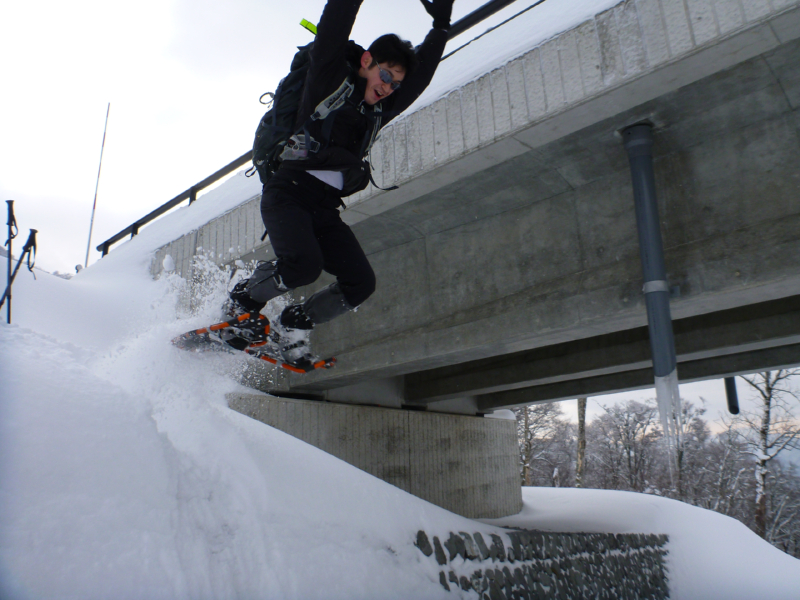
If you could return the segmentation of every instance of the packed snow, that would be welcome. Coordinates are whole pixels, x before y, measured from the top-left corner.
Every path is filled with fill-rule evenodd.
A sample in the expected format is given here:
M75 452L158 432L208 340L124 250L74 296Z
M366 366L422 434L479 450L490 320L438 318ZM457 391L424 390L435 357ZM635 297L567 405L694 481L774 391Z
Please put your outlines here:
M154 281L148 274L154 251L175 233L197 227L205 210L202 199L163 218L70 280L22 269L14 286L12 325L0 324L0 597L5 598L327 598L477 598L475 592L448 593L438 584L438 569L412 545L418 529L445 538L450 531L496 531L500 524L558 531L653 532L670 534L668 565L672 598L796 598L800 583L800 562L771 547L736 521L673 501L630 493L565 489L525 489L523 513L497 522L472 522L414 497L300 441L228 409L224 394L244 389L236 382L246 357L224 354L196 355L173 348L170 338L217 317L224 285L191 313L180 307L185 283L174 273ZM247 195L249 181L237 177L206 196L223 205L229 196Z

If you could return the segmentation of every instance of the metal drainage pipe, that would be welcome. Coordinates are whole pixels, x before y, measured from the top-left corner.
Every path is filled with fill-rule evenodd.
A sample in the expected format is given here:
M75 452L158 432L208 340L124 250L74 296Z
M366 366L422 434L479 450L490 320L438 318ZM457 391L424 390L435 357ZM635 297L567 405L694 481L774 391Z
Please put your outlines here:
M640 254L644 279L644 289L656 391L663 430L670 443L677 450L680 445L681 418L676 356L670 309L670 291L666 276L663 247L656 195L652 153L653 143L652 127L646 123L626 128L622 133L624 146L628 154L632 178Z
M727 404L729 412L734 415L738 415L740 411L737 391L735 379L734 377L728 377L724 379Z

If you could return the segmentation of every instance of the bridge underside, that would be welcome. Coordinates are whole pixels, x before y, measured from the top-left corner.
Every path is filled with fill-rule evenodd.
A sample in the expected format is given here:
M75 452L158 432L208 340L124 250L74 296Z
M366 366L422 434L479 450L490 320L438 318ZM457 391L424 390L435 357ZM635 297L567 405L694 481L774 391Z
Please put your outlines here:
M487 412L500 408L652 387L653 380L647 327L631 329L474 362L411 374L405 377L405 398L409 404L424 404L467 395L475 397L478 411ZM674 320L674 328L681 380L686 382L791 366L800 363L800 295L789 298Z
M465 412L483 412L502 407L633 389L653 385L629 167L617 131L643 119L655 124L655 166L681 380L698 380L800 363L800 118L800 42L795 41L546 143L542 131L523 131L485 151L496 153L493 167L470 170L476 159L466 156L454 168L470 174L451 184L436 183L437 172L428 177L432 191L354 223L353 229L367 251L378 278L378 292L356 312L326 325L313 334L316 349L339 358L337 369L304 377L278 375L267 387L273 391L350 401L447 409L457 401ZM333 280L324 276L315 286L297 291L306 296Z

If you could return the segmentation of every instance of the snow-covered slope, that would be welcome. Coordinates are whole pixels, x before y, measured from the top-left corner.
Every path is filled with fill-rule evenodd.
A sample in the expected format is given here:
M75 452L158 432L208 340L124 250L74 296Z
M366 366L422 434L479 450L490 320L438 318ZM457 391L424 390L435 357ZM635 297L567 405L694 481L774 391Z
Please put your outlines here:
M222 289L192 316L177 309L183 282L173 276L154 281L147 276L151 253L168 230L157 223L69 281L40 273L35 281L27 271L21 271L14 289L14 324L0 327L0 598L270 598L452 598L439 584L437 567L412 545L418 530L445 537L449 531L494 531L496 525L471 522L411 496L297 440L226 408L225 393L239 389L233 376L246 359L231 355L192 355L169 345L172 336L214 317ZM673 598L753 598L795 598L800 585L800 562L785 556L730 519L670 501L632 494L570 490L525 490L526 510L506 522L551 530L669 533L673 539L669 561Z
M468 521L415 498L297 440L228 409L223 394L239 389L230 376L243 364L233 355L194 355L172 348L168 339L188 327L191 319L176 321L175 281L149 281L141 263L130 270L88 269L70 281L39 274L37 282L25 271L14 290L15 325L0 328L3 400L0 412L0 598L297 598L442 597L437 571L422 563L419 551L410 544L418 529L464 529Z

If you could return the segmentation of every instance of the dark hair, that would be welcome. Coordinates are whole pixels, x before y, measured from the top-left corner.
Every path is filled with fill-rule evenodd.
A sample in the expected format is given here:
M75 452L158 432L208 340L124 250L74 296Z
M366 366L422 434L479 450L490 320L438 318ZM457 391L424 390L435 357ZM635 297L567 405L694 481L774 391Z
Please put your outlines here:
M411 42L403 40L395 34L386 34L376 39L369 47L368 51L377 63L387 63L391 66L400 65L406 70L406 77L412 74L419 62Z

